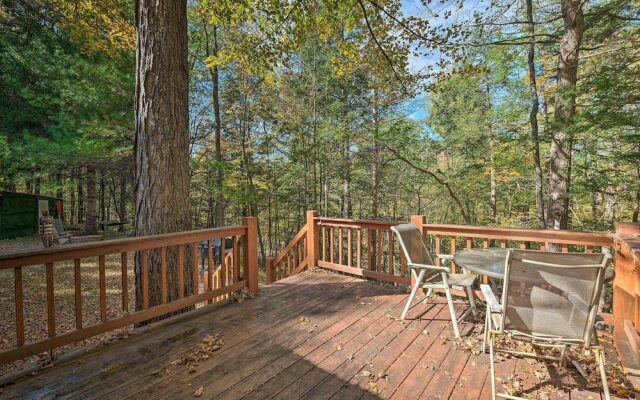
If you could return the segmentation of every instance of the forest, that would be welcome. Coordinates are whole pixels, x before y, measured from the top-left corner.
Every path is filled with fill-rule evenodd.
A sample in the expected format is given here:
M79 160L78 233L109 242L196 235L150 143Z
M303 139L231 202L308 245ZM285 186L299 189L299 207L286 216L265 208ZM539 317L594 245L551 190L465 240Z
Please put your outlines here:
M242 216L258 216L260 252L263 257L281 249L305 221L305 210L316 209L324 216L405 221L413 214L425 214L429 222L519 227L612 230L615 221L638 221L640 212L640 6L639 0L466 0L196 0L186 1L189 151L183 178L189 182L188 203L177 203L174 212L187 216L183 227L202 228L237 224ZM129 221L124 231L133 232L143 197L134 172L141 159L136 114L136 86L147 86L149 77L136 74L136 11L142 9L134 0L1 0L0 9L0 190L47 194L65 199L65 225L81 225L87 234L97 231L96 221ZM161 160L150 156L145 162L174 163L171 141L158 143ZM157 123L173 127L172 110L159 110Z

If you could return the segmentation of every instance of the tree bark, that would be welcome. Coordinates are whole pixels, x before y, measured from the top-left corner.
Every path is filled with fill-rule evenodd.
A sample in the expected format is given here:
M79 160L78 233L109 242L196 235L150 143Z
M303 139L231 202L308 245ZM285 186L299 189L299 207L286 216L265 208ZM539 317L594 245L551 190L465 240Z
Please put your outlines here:
M545 228L546 224L543 183L543 175L540 154L539 128L537 117L539 106L539 101L537 89L535 62L535 41L532 40L529 45L528 54L529 92L531 107L529 118L531 133L532 147L535 177L536 214L540 228ZM529 36L533 38L535 34L535 25L534 21L532 0L526 0L526 10Z
M68 213L69 218L68 220L69 224L74 224L76 213L76 194L75 190L73 186L73 183L76 177L75 168L71 169L70 179L70 183L71 183L69 192L70 196L70 209Z
M561 4L564 24L564 31L560 44L557 73L557 86L555 100L554 126L550 154L549 195L547 217L547 227L566 229L568 218L568 194L570 178L572 138L569 130L572 118L575 114L575 96L574 91L577 80L577 70L579 58L579 51L584 31L584 21L582 7L583 3L579 0L562 0Z
M373 134L374 136L372 160L371 164L372 168L372 183L371 206L371 218L375 220L379 218L379 200L381 176L381 167L380 156L381 150L379 140L379 112L377 102L378 99L377 90L373 88L372 105L372 114Z
M119 184L120 188L119 197L119 218L121 222L127 222L127 181L126 174L122 173L120 177L120 181ZM125 231L125 226L120 224L119 229L120 233Z
M86 219L84 225L84 233L87 235L97 235L96 214L96 176L96 170L94 165L90 164L87 165L86 184L87 189L86 210Z
M77 194L78 200L77 219L77 223L80 224L84 223L85 209L84 200L85 202L84 189L84 180L82 175L81 168L77 168L76 178L77 180Z
M155 235L190 230L191 226L189 187L188 73L186 1L146 0L136 0L136 35L135 170L134 198L135 206L135 236ZM171 246L167 252L167 289L168 301L178 298L177 272L179 267L184 269L184 288L187 295L193 292L192 252L189 246L185 246L185 265L177 265L177 248ZM158 249L149 252L149 307L161 304L160 279L160 253ZM136 281L136 310L142 309L141 253L136 253L135 271Z

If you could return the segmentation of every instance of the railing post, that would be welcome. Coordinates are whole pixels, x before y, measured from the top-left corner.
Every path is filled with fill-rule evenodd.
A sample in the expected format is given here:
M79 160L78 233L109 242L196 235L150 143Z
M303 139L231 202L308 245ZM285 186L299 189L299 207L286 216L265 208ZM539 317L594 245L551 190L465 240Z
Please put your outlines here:
M244 278L248 288L252 293L257 294L258 292L258 273L257 238L257 217L244 217L241 223L247 227L246 241L245 239L244 259L246 275Z
M417 225L421 233L426 240L426 238L424 225L426 222L426 216L420 215L412 215L411 218L411 222L416 225ZM409 271L411 280L411 286L412 288L415 283L415 278L413 274L411 274L411 270L409 267ZM424 289L420 289L418 292L418 295L423 295L424 293Z
M307 227L307 268L309 272L314 269L317 265L319 258L319 227L315 220L319 215L318 211L314 210L309 210L311 211L307 211L307 219L306 223Z
M266 280L266 284L269 284L273 282L273 265L274 257L267 257L265 264Z

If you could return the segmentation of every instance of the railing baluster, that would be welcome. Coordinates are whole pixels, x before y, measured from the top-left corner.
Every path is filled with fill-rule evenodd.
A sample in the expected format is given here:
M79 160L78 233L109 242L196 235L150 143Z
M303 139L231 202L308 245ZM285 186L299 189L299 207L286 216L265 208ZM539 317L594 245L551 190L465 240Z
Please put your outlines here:
M122 301L122 310L127 313L129 309L128 300L128 267L127 265L128 261L127 252L121 252L121 271Z
M376 259L377 269L378 272L382 272L382 260L383 256L382 247L382 231L378 230L376 232L376 247L377 255Z
M456 251L456 239L455 237L451 237L451 255L454 255ZM452 260L451 263L451 271L452 273L456 273L457 266L456 265Z
M239 247L237 237L233 237L233 257L234 279L234 283L236 283L240 282L240 278L239 257Z
M394 240L393 233L394 232L388 231L388 260L387 273L394 275L393 261L394 251Z
M520 241L519 248L522 249L526 249L526 242L522 241Z
M369 229L367 232L367 269L370 270L374 270L373 261L373 254L375 250L373 240L373 233L372 235L373 230Z
M441 264L441 260L437 256L441 254L441 237L439 236L435 236L435 248L436 258L435 262L436 266L440 266Z
M53 267L53 263L46 263L46 277L47 299L47 305L48 327L48 336L52 337L56 336L55 317L54 289Z
M199 265L198 242L195 242L191 245L193 246L192 250L193 254L193 295L197 295L199 292Z
M468 238L466 240L466 248L467 250L471 250L472 248L472 239Z
M505 239L502 239L501 242L501 248L505 248L507 247L507 243Z
M74 278L75 300L75 323L76 329L82 329L82 299L81 276L81 259L74 259Z
M23 286L22 267L15 267L14 272L15 303L16 321L16 342L18 347L23 346L25 342L24 327L24 303Z
M544 242L540 244L540 251L544 251L542 252L546 251L546 242L545 244Z
M321 259L322 261L326 261L326 228L323 224L322 229L322 252Z
M352 265L352 257L353 253L352 244L352 228L348 228L347 235L348 235L347 240L347 246L348 250L347 257L347 264L350 268Z
M178 245L177 269L178 279L178 298L184 298L184 249L183 245Z
M343 264L343 229L344 228L340 227L338 229L339 233L338 238L338 264Z
M360 269L362 268L362 229L358 227L357 231L357 235L356 242L357 240L356 247L356 256L357 268Z
M228 285L229 283L227 277L227 273L228 273L227 269L226 258L226 238L222 237L224 238L220 238L221 242L220 251L221 274L224 280L224 281L221 282L221 286Z
M148 267L148 252L146 249L141 251L142 287L143 305L143 309L147 309L149 306L149 290Z
M100 309L100 318L101 322L105 322L107 318L106 303L106 280L105 259L105 255L100 255L98 259L99 261L99 287Z
M592 252L593 254L593 246L585 246L585 253L591 254Z
M334 250L335 252L334 245L334 235L335 237L334 227L330 226L332 227L329 227L329 237L330 257L330 262L333 263L334 263Z
M161 294L161 298L162 304L167 304L167 250L166 246L163 246L160 251L161 265L160 278Z
M566 253L568 252L568 244L562 244L561 251L561 252Z

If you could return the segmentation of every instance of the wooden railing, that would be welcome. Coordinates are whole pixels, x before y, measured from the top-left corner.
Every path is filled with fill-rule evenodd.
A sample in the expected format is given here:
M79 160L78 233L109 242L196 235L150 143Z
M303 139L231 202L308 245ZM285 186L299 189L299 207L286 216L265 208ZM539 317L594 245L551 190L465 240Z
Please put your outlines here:
M294 237L276 257L271 258L267 258L265 265L266 271L266 283L268 284L273 282L298 273L305 269L308 265L307 236L307 224L305 224Z
M532 229L453 225L425 224L423 216L412 216L412 222L422 227L423 235L428 238L436 254L453 254L457 251L463 249L496 247L528 249L546 251L551 244L555 245L563 252L584 252L589 253L602 251L602 247L613 248L613 235L605 232L588 232ZM455 273L457 267L454 263L452 268Z
M267 281L272 282L282 278L316 266L337 271L402 285L409 285L411 280L406 261L390 228L403 222L391 222L321 217L314 210L307 213L307 223L296 236L276 258L267 261ZM588 232L508 228L477 226L426 224L424 216L414 215L410 221L419 226L435 254L453 254L457 251L463 249L496 247L546 250L552 244L556 246L563 252L599 252L604 247L609 248L613 247L613 235L605 232ZM457 267L454 263L452 267L455 273ZM299 254L307 254L306 258Z
M629 373L640 374L640 250L640 224L624 224L620 223L616 225L615 263L616 277L614 282L613 295L614 341L624 369Z
M242 225L230 227L106 241L65 246L33 252L0 256L0 270L13 270L15 314L15 346L0 351L0 365L127 326L139 323L205 302L210 303L246 286L254 293L258 291L257 250L257 219L244 217ZM28 340L25 336L25 283L22 275L27 270L31 273L33 268L45 278L46 309L31 310L28 320L37 321L40 315L47 315L46 336ZM58 328L55 282L58 278L60 268L73 262L73 302L75 324L72 329L62 332ZM98 305L99 320L93 324L86 324L83 320L83 269L82 261L87 259L97 259ZM112 260L115 256L119 262L120 300L119 310L107 309L107 290L106 259ZM129 254L135 252L139 261L141 286L135 311L131 310L129 295L129 273L134 267L130 265ZM198 244L206 240L208 244L207 282L206 289L200 291ZM224 244L227 237L233 238L233 250L226 257L222 256L222 264L214 273L212 239L220 239L222 244L220 255L224 255ZM175 263L180 267L176 267L177 285L169 287L167 265ZM149 297L150 285L160 293L157 304ZM118 314L113 318L109 318L109 314Z
M320 229L319 242L320 249L317 264L320 267L382 281L405 285L410 285L409 272L406 267L406 262L390 228L398 223L375 221L331 218L316 218L315 220Z

